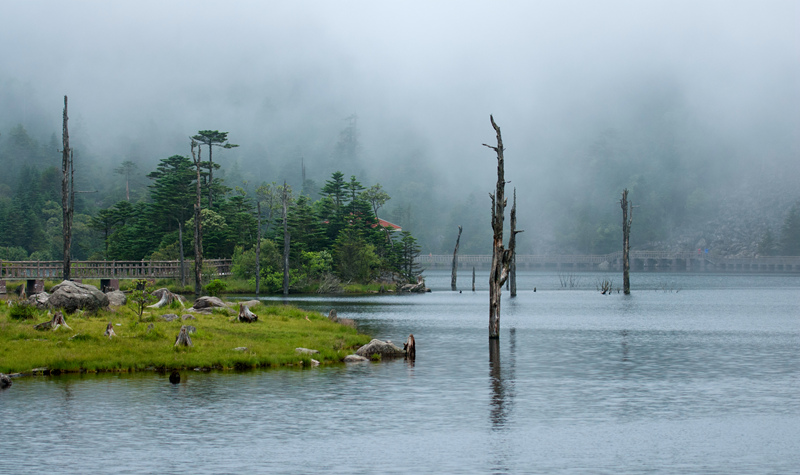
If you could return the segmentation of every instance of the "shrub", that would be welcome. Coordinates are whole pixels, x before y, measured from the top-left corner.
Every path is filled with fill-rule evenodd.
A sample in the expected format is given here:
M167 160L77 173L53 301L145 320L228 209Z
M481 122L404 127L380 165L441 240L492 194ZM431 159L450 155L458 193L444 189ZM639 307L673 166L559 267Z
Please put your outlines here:
M13 303L9 310L9 314L10 318L20 320L26 320L38 318L39 314L38 309L34 306L23 302L21 303Z
M227 288L227 284L221 280L217 279L214 279L205 286L205 291L208 295L213 296L220 296Z

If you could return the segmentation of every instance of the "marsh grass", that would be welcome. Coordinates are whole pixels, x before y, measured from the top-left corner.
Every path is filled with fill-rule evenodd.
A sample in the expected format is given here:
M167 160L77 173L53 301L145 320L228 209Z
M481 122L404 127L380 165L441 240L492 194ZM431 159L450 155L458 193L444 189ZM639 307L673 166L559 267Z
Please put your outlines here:
M194 313L196 320L166 322L157 317L170 311L147 310L141 322L132 306L124 306L113 310L81 315L66 315L66 321L72 330L40 331L32 329L35 324L50 318L45 313L35 320L19 320L11 318L7 308L0 309L0 373L30 372L34 368L47 367L51 372L164 370L191 368L244 369L290 365L311 365L311 356L296 354L295 347L315 348L321 352L313 357L322 363L338 362L371 339L352 328L332 322L322 315L288 306L271 306L257 305L251 309L260 316L257 322L248 324L231 321L228 311L207 315ZM198 332L190 335L193 347L177 348L173 345L183 323L195 326ZM117 337L109 339L102 335L109 321L113 323ZM246 347L247 351L234 351L240 347Z

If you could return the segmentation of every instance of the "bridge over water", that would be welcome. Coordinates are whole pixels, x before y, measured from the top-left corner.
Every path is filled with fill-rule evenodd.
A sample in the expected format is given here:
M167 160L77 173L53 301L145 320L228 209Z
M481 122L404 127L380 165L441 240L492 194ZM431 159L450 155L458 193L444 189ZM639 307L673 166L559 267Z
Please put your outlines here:
M630 256L631 270L636 271L705 272L782 272L791 273L800 272L800 256L778 257L734 258L710 257L707 253L687 252L631 251ZM622 251L604 255L529 255L517 254L516 259L517 269L568 271L566 272L589 271L602 271L611 270L622 271ZM426 268L451 268L453 255L429 255L419 255L416 262ZM458 255L458 268L488 268L491 263L491 255Z

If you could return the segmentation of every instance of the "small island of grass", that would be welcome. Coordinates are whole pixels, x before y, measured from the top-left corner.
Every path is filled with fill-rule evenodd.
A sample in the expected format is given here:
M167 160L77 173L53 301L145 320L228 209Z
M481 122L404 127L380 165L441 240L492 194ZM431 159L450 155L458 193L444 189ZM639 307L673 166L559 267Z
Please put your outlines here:
M67 328L43 331L34 329L34 325L51 319L49 312L30 308L27 312L13 312L14 306L4 305L0 308L0 373L13 374L116 371L121 372L185 369L243 369L315 364L312 358L322 364L339 362L370 340L369 336L358 333L355 328L331 321L323 315L289 306L266 306L261 303L250 308L259 318L254 324L237 322L235 309L220 308L208 314L185 311L177 302L166 308L145 310L141 319L132 301L125 305L104 310L66 315ZM193 345L189 347L174 346L182 325L190 325L197 330L190 335ZM167 321L160 316L171 313L181 316L191 314L194 318ZM115 334L110 338L103 335L110 321ZM313 354L297 351L297 347L320 351Z

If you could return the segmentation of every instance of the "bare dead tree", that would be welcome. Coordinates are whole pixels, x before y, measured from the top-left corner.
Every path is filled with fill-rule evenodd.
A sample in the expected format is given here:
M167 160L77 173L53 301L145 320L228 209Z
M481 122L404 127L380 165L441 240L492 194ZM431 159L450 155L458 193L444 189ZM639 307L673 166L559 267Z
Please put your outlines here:
M195 267L195 298L199 298L202 288L202 283L201 279L202 273L202 234L201 201L201 150L198 143L193 139L191 141L191 152L194 163L196 167L196 201L194 207L195 230L194 235ZM197 147L197 153L194 152Z
M622 192L622 196L620 201L622 210L623 218L622 228L623 230L623 291L625 295L630 295L630 281L629 277L630 265L629 255L630 249L630 231L632 223L632 211L633 207L631 202L629 202L627 198L628 194L628 189L624 189Z
M71 276L71 252L72 230L74 203L74 182L73 151L70 147L69 143L68 120L68 99L65 94L64 99L62 136L62 216L63 238L63 280L70 280Z
M475 268L473 265L472 274L472 291L475 292L475 281L476 275Z
M262 216L261 211L261 202L260 198L257 193L256 203L257 207L257 242L255 251L256 265L256 277L255 275L256 288L255 292L258 296L260 292L260 258L261 236L262 231L261 228L261 220Z
M288 229L288 220L289 192L289 188L285 180L284 183L281 194L282 206L282 214L284 238L283 270L283 295L287 296L289 292L289 265L290 243L290 235Z
M516 276L516 253L514 253L511 258L509 283L510 281L510 297L512 298L516 297L517 293ZM512 234L515 232L523 232L521 231L516 231L516 188L514 188L513 195L513 202L510 217L510 226Z
M504 150L500 128L496 124L492 116L490 115L491 124L496 133L497 146L483 145L495 151L497 155L497 181L495 194L490 194L492 209L493 249L489 283L489 339L499 339L501 300L502 287L508 277L510 264L514 253L517 231L512 227L510 234L508 249L505 249L503 240L504 211L508 201L504 196L505 181L504 176Z
M451 290L453 291L457 290L457 277L458 255L458 251L460 242L460 238L462 233L462 226L458 225L458 233L457 240L455 246L452 263L451 284Z

